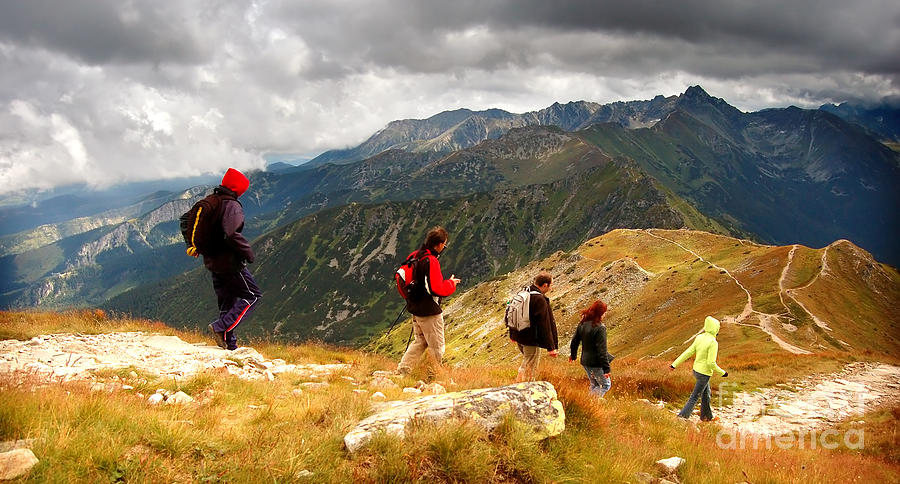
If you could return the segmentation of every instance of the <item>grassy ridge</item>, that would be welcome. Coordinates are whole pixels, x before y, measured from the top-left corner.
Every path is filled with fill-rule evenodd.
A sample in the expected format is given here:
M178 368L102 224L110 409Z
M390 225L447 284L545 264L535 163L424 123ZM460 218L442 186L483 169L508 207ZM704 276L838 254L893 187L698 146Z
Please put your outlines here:
M293 363L353 362L351 371L331 378L328 390L306 391L298 398L291 393L303 380L286 374L271 382L248 382L221 374L202 374L186 381L152 381L146 387L185 391L205 403L197 406L152 406L130 392L98 393L79 383L43 386L37 392L6 377L0 378L0 439L37 438L32 448L41 461L25 482L276 482L303 480L307 470L315 482L632 482L636 472L653 472L653 461L676 455L688 460L679 475L683 482L892 482L900 478L900 456L896 451L899 409L881 410L865 416L866 447L861 450L840 449L719 448L716 425L694 427L676 419L671 413L640 402L639 398L683 400L693 385L688 372L668 373L662 360L617 359L610 398L600 402L588 396L581 367L559 361L544 362L541 377L554 383L567 414L566 431L560 436L536 444L528 441L523 430L510 419L489 437L467 423L412 425L405 440L384 435L377 437L367 449L352 457L341 447L344 434L370 411L368 397L352 392L357 388L342 376L362 381L375 369L391 369L395 363L377 355L317 345L297 346L259 343L256 348L269 358L278 357ZM150 322L109 319L92 312L60 314L32 313L0 313L0 323L6 337L28 338L36 327L42 332L161 329ZM806 371L840 367L840 357L821 355L793 357L753 354L727 360L736 373L754 375L757 384L769 385L789 377L774 368L799 367ZM446 370L441 377L452 390L508 384L515 372L513 361ZM427 375L421 372L400 382L408 385ZM201 338L195 334L175 332L188 342ZM387 392L389 399L406 398L397 390Z

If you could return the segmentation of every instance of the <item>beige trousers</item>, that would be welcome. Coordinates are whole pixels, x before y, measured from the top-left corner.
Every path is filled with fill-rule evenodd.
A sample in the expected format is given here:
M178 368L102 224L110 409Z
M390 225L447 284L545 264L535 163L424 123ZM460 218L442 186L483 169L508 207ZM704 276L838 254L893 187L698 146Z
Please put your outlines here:
M533 381L541 355L542 348L535 346L529 346L516 343L523 357L522 362L518 370L516 381Z
M398 370L403 371L409 371L416 365L427 348L429 350L437 363L441 365L443 354L445 349L444 330L444 323L442 313L431 316L413 316L413 329L415 338L403 356L398 366Z

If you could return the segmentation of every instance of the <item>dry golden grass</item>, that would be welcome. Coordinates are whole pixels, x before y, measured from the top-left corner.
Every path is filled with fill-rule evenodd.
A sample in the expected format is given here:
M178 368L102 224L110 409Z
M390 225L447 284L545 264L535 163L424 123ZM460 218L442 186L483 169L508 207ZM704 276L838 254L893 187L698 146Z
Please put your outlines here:
M884 409L852 420L865 420L865 449L755 448L726 449L717 444L717 425L694 426L678 419L669 411L640 402L640 398L662 398L677 406L694 386L688 370L667 371L668 360L621 358L613 362L613 389L603 401L590 396L581 365L544 358L539 376L553 383L566 412L566 430L559 436L538 443L527 440L527 432L510 420L488 436L471 424L411 425L405 439L381 435L356 456L348 454L341 443L344 435L370 411L368 396L352 392L358 387L341 376L364 382L374 369L394 369L395 362L378 355L319 345L262 344L257 347L265 356L300 363L352 362L352 370L332 378L328 390L305 390L299 397L294 394L303 378L287 375L272 381L244 381L220 374L202 374L185 381L150 381L145 387L186 391L203 403L185 406L152 406L132 392L92 392L86 383L51 384L0 377L0 440L35 438L33 449L41 461L24 482L293 482L311 479L316 482L635 482L636 472L654 473L654 461L677 455L688 460L678 475L682 482L896 482L900 477L897 434L900 409ZM732 381L744 381L747 388L785 382L801 374L840 367L844 354L797 356L750 353L719 361L733 372ZM498 386L510 383L515 375L515 362L438 370L421 367L400 383L436 379L452 390ZM138 329L146 322L107 319L99 324L91 311L59 315L28 313L44 332ZM27 335L34 329L6 313L0 323L5 334ZM389 398L408 398L397 390Z

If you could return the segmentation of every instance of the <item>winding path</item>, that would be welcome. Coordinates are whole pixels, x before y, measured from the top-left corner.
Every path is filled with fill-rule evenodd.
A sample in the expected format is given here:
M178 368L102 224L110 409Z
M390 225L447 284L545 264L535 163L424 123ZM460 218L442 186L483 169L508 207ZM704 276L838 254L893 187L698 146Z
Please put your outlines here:
M811 354L811 352L802 348L793 345L780 338L774 331L771 326L771 320L778 320L779 316L754 310L753 305L752 296L750 292L729 270L714 263L706 259L696 252L670 239L653 233L651 228L644 231L653 237L660 239L673 244L709 265L719 270L720 272L725 274L743 290L747 296L747 303L740 315L734 318L724 318L724 322L730 322L737 325L746 326L756 328L761 330L770 336L773 342L777 344L783 349L795 354ZM749 318L752 314L756 314L761 323L757 325L742 322ZM784 290L781 284L783 280L793 254L793 248L787 265L782 272L781 278L779 281L779 289L783 292Z

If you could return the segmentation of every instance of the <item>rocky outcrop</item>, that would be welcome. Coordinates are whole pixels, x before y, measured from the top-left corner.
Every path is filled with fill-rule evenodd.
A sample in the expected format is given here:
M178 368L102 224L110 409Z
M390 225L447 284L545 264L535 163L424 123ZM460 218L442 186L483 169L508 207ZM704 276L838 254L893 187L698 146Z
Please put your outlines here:
M396 435L402 435L410 421L441 422L449 420L461 420L473 422L490 431L497 427L508 414L512 413L515 418L531 429L534 440L540 440L560 434L565 429L565 414L553 385L547 382L527 382L495 388L471 390L427 396L408 401L391 402L378 412L362 421L344 437L344 444L350 452L356 452L368 442L374 433L382 431Z

